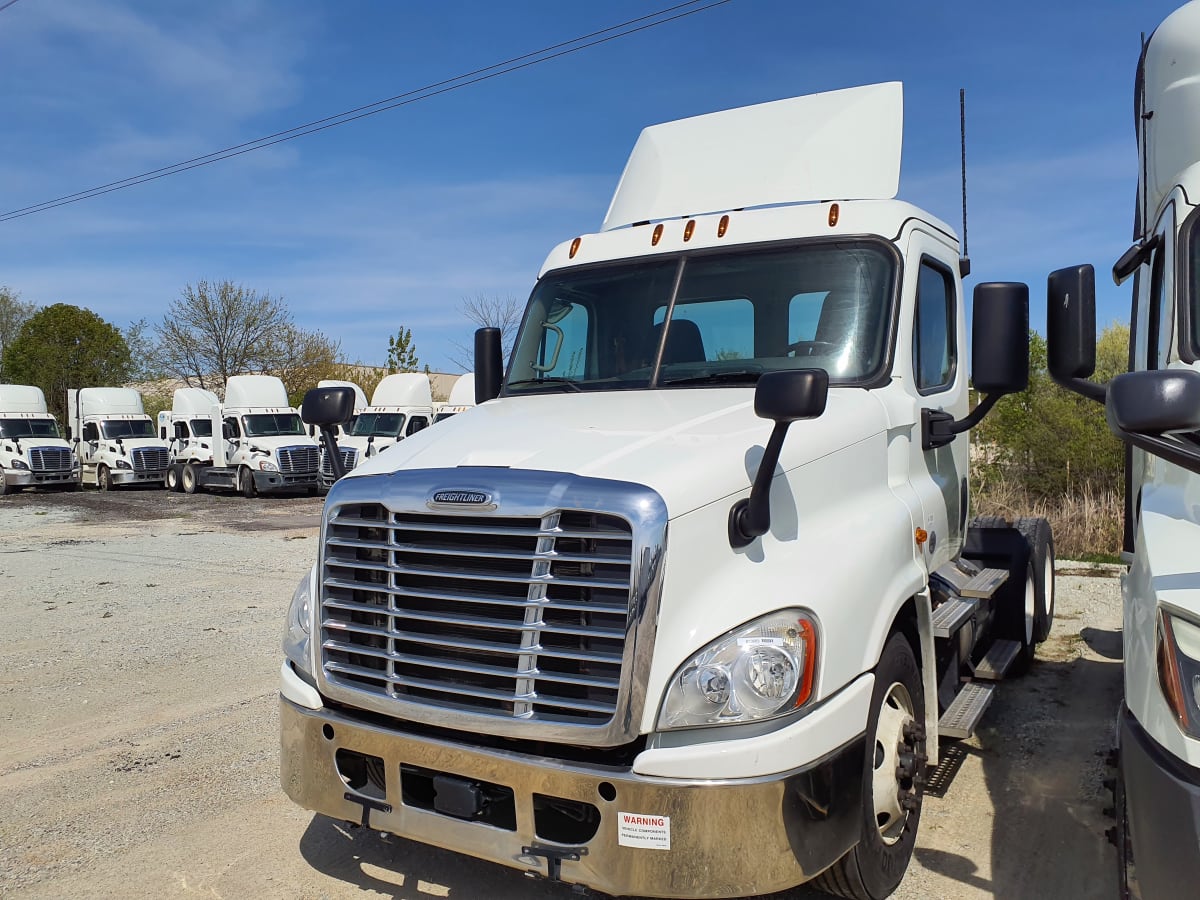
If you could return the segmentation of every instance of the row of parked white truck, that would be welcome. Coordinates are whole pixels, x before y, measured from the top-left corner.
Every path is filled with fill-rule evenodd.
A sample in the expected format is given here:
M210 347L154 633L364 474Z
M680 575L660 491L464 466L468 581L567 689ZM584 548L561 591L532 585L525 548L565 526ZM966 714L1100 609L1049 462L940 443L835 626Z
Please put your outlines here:
M284 384L275 376L245 375L228 379L223 402L213 391L188 387L175 390L171 409L158 413L157 423L147 414L139 391L122 387L93 387L67 391L68 422L65 436L50 411L41 388L27 385L0 385L0 495L31 486L71 491L88 484L103 490L132 485L160 485L190 494L203 489L233 489L249 497L262 493L327 490L337 470L289 402ZM340 470L346 471L435 422L474 405L473 374L457 380L447 403L434 403L427 374L408 373L387 375L374 390L369 405L362 389L348 382L323 381L319 385L352 387L357 400L353 417L340 428Z

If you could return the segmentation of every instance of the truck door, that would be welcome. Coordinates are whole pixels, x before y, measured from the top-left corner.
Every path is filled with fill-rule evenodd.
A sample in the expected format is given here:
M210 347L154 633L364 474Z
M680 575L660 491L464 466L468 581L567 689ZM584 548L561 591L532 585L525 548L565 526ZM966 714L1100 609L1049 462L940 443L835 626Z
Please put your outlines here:
M912 399L916 420L909 446L909 480L921 503L924 529L929 537L923 551L931 571L955 556L961 548L967 511L967 436L961 435L945 447L928 450L922 448L921 411L925 409L947 411L959 419L968 412L967 375L962 361L965 333L960 281L955 272L957 257L945 243L917 230L911 234L902 297L902 316L896 356L896 373Z
M92 468L96 465L96 458L99 453L99 444L100 436L98 426L94 421L84 424L82 431L82 439L79 445L81 466Z

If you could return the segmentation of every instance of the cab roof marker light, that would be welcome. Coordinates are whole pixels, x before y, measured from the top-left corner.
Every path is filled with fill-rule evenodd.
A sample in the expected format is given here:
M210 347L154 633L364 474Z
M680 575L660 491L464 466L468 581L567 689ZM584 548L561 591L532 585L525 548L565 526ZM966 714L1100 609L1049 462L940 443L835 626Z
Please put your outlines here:
M574 259L580 247L582 239L581 237L576 237L571 244L569 252L569 259Z
M684 241L687 242L692 238L695 228L695 219L689 219L685 227L683 237Z
M730 218L728 214L724 214L718 222L717 235L718 238L723 238L727 232L729 224Z
M830 204L828 215L828 225L831 227L836 227L839 221L840 215L840 209L839 204L835 202Z
M654 227L651 239L651 246L657 246L662 238L664 226L661 222Z

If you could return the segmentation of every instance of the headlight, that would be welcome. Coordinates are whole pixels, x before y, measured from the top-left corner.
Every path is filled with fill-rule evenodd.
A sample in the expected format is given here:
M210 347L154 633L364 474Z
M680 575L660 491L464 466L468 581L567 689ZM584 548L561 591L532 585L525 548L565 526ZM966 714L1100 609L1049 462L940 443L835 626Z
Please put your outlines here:
M264 471L277 472L278 468L276 464L269 460L261 460L258 464L259 470Z
M1200 625L1174 612L1159 608L1157 659L1160 683L1164 696L1181 729L1191 737L1200 738Z
M114 466L118 469L128 470L132 468L129 462L123 459L117 459Z
M17 459L11 461L11 468L15 470L25 471L29 471L29 465L21 460Z
M283 648L286 656L299 669L305 672L311 672L312 664L310 658L311 619L313 614L312 585L315 579L315 567L303 576L294 592L287 614L283 643Z
M817 643L817 631L814 618L800 610L785 610L758 619L730 632L698 652L676 671L668 687L659 717L658 727L663 730L682 727L745 723L780 716L802 706L813 696Z

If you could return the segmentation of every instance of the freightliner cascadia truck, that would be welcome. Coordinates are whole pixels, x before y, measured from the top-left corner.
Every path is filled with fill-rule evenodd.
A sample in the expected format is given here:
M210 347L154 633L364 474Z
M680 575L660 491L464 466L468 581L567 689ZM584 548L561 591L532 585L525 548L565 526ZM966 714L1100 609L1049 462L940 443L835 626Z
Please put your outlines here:
M151 484L163 487L169 463L168 444L156 434L155 424L145 412L141 395L134 388L94 387L67 391L67 403L71 440L80 465L82 482L106 491L114 487Z
M15 492L27 487L49 487L70 491L80 488L80 467L68 442L63 438L56 421L48 409L43 391L37 386L0 384L0 495Z
M1124 555L1129 568L1122 578L1124 690L1115 728L1113 829L1120 896L1152 899L1196 896L1200 891L1200 506L1200 245L1200 2L1190 2L1167 17L1145 43L1136 69L1134 121L1140 155L1133 244L1112 267L1118 285L1132 276L1130 371L1103 385L1086 380L1094 373L1096 336L1094 271L1089 265L1060 270L1049 277L1047 335L1051 373L1060 384L1105 403L1109 426L1127 444Z
M297 804L325 815L612 895L738 897L812 883L841 896L884 898L900 884L915 843L927 770L938 762L939 741L969 736L1001 677L1027 668L1051 623L1053 548L1045 520L969 522L968 431L1001 395L1024 389L1028 379L1028 288L996 281L974 289L973 382L981 399L972 410L959 243L950 225L897 198L902 128L902 86L889 83L771 102L648 127L637 141L600 232L567 239L544 262L503 377L497 330L476 334L476 408L419 433L356 468L331 488L323 511L319 558L290 603L281 674L281 786ZM351 398L328 388L305 397L304 417L327 430L350 414Z

